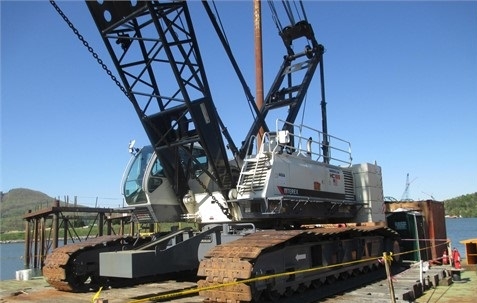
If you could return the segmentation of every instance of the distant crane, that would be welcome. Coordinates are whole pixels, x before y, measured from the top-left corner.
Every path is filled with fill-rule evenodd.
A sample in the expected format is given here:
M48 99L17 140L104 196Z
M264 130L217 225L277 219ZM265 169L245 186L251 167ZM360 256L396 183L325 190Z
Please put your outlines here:
M416 180L418 178L415 178L411 181L409 181L409 173L407 173L406 182L406 184L405 189L401 198L401 201L410 201L414 200L410 198L410 184Z
M427 195L428 196L434 201L435 201L435 199L432 194L427 193L423 191L422 192L422 193Z

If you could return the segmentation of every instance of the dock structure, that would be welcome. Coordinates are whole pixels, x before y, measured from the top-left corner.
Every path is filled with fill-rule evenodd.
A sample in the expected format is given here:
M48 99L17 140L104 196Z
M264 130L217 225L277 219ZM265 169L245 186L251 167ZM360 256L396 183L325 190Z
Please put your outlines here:
M477 270L477 238L472 238L474 239L469 239L461 241L460 242L460 243L465 245L465 250L467 263L468 267L473 265Z
M23 217L25 221L25 235L24 264L25 268L41 268L45 257L52 250L56 248L60 245L60 237L62 240L62 245L98 236L116 234L123 235L127 233L134 234L134 224L130 223L128 229L126 223L131 221L130 215L127 210L121 209L61 206L59 201L55 200L53 206L34 211L29 210ZM82 237L78 235L75 228L80 227L73 221L79 214L89 216L93 222L90 227L86 236ZM113 220L119 220L119 230L115 231L112 224ZM93 236L93 226L98 226Z
M443 286L448 286L452 284L452 275L450 266L439 266L427 268L421 273L421 268L418 261L402 272L395 273L392 277L394 293L394 300L390 297L390 293L388 287L388 282L385 280L380 280L349 291L336 296L331 297L322 302L328 303L351 302L387 303L390 302L414 302L425 294L428 290Z

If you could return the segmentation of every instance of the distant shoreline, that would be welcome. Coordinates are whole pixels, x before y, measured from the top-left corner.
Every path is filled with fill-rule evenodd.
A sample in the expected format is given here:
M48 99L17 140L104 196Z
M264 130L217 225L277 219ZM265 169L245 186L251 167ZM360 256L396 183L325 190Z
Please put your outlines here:
M5 244L18 243L22 243L26 241L23 239L19 239L17 240L6 240L0 241L0 244Z

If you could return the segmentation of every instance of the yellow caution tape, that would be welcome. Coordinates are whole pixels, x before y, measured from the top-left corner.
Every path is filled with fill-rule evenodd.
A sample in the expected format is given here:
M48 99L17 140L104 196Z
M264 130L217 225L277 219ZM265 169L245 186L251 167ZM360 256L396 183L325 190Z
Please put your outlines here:
M383 259L388 262L392 262L393 260L393 254L391 251L389 254L385 253L383 255Z
M101 291L103 287L100 287L98 291L99 292L96 292L92 299L92 303L96 303L94 302L99 298Z
M239 284L244 284L276 278L285 277L290 275L307 273L327 269L346 266L354 264L367 262L384 260L390 262L394 261L394 257L430 248L431 246L415 250L397 253L390 252L389 254L386 254L379 258L374 257L365 259L352 261L336 264L293 271L260 276L243 280L235 281L199 288L197 287L166 294L162 294L145 298L130 301L127 303L140 303L152 301L169 299L181 296L186 296L204 291L233 286ZM447 242L436 246L444 245L449 243L449 241Z

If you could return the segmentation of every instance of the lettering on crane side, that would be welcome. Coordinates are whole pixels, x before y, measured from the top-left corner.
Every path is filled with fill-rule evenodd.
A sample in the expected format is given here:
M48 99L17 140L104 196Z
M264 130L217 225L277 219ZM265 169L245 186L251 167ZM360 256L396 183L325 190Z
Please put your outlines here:
M294 188L284 188L284 194L289 195L297 195L295 196L299 195L299 190Z
M278 189L281 194L285 196L305 196L319 198L335 199L339 200L343 200L346 198L345 197L344 193L315 190L294 188L288 187L277 186Z
M300 189L296 188L294 188L278 186L278 188L281 194L283 195L298 196L303 195L300 193Z

